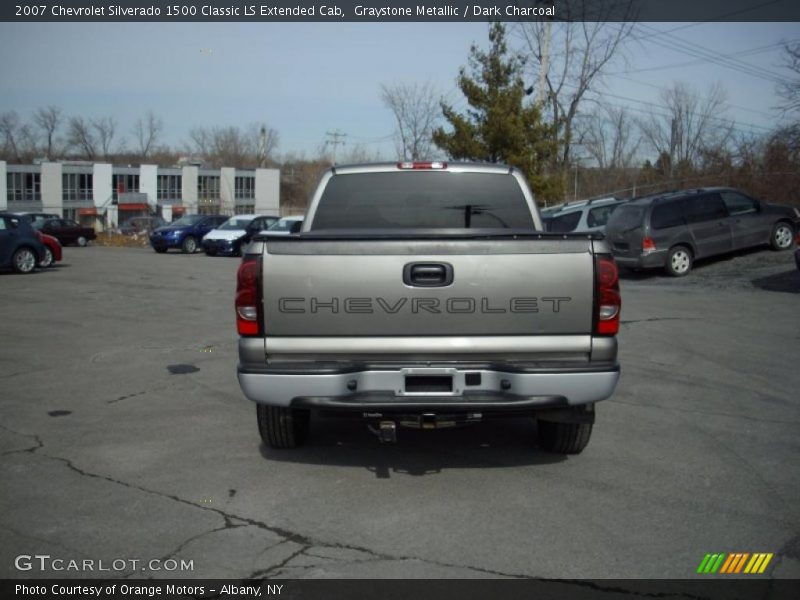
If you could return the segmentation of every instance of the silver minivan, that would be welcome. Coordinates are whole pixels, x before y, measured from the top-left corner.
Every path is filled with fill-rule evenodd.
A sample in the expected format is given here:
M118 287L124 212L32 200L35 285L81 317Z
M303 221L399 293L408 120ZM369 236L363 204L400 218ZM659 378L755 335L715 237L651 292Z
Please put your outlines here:
M683 276L689 273L695 260L750 247L769 244L774 250L787 250L793 246L795 234L800 230L800 209L766 203L752 198L741 191L729 188L703 188L653 195L632 200L619 207L611 216L606 227L606 235L618 264L633 269L664 268L669 275Z

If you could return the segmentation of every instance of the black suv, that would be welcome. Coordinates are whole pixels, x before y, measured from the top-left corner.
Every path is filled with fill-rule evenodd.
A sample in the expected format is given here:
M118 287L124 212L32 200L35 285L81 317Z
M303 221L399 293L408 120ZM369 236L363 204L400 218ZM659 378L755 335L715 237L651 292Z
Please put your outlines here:
M767 203L754 199L737 189L713 187L657 194L635 199L619 207L611 216L606 227L606 235L617 263L633 269L663 268L672 276L683 276L689 273L695 260L754 246L769 245L775 250L788 250L793 246L795 234L800 228L800 209Z

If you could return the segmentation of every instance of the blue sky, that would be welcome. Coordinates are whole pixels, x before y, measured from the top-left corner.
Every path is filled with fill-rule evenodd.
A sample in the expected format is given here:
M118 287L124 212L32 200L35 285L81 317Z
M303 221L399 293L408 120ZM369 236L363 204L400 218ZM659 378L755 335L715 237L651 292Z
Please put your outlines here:
M460 67L466 64L471 43L487 44L486 23L307 23L303 24L241 23L1 23L0 52L4 58L0 67L0 112L15 110L27 118L36 107L54 104L69 114L89 117L112 115L119 121L119 133L130 139L133 122L150 108L165 121L164 141L175 146L185 141L192 126L238 125L264 121L280 133L279 153L315 154L328 130L347 132L350 147L357 143L387 159L394 158L392 114L380 103L380 83L432 81L455 106L464 106L454 82ZM697 59L662 46L688 42L727 56L755 49L740 58L761 72L780 71L780 48L762 48L784 40L800 39L799 23L644 23L624 62L620 61L605 80L605 98L609 102L647 111L646 102L659 103L659 88L680 79L703 91L712 82L719 82L728 90L729 112L743 130L764 131L776 123L774 84L764 79L709 62L670 67Z

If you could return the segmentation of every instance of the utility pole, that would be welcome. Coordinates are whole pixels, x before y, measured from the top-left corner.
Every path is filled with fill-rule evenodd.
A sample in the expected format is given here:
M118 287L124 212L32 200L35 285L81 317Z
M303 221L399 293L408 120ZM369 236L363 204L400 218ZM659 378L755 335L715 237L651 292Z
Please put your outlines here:
M344 145L346 142L343 140L348 134L340 132L338 129L334 132L326 132L326 136L330 139L326 139L325 146L329 145L333 146L333 163L336 164L336 147L339 145Z
M671 123L670 144L669 157L670 161L669 170L669 175L671 179L674 173L675 153L677 144L678 132L678 125L676 119L672 117Z
M544 103L546 78L549 70L549 50L551 38L551 22L547 21L545 24L545 30L539 77L537 102L541 107Z
M577 200L578 190L578 161L576 158L574 165L574 198L575 202Z

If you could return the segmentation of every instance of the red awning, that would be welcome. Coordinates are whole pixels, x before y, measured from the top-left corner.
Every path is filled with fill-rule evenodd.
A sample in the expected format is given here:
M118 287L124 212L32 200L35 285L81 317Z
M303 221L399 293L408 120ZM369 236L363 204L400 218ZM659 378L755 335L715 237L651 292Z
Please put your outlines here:
M77 213L81 216L96 216L98 213L97 208L79 208Z
M149 210L149 207L147 203L132 203L128 204L118 204L118 210L123 211L134 211Z
M181 213L185 212L186 208L187 207L177 205L173 205L172 208L172 212L175 213Z

